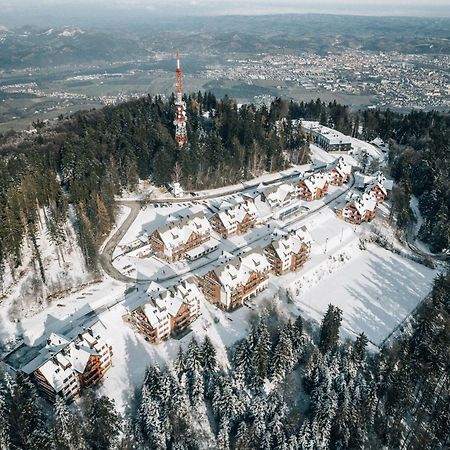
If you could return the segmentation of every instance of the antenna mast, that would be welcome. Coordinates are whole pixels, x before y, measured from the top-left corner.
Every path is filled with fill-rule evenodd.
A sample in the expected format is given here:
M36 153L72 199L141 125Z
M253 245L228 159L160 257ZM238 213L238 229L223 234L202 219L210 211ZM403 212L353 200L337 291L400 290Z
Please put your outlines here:
M182 98L183 91L182 82L182 71L179 56L178 50L176 56L177 61L176 76L176 95L175 108L176 108L174 124L176 129L175 139L179 148L182 148L187 142L187 135L186 124L187 120L186 111L186 104Z

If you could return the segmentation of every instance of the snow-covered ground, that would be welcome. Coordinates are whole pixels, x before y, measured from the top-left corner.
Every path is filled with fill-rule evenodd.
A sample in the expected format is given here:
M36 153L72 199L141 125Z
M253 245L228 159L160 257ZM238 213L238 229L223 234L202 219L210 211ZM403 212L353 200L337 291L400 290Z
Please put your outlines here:
M228 364L226 348L245 336L250 328L250 320L267 300L277 299L278 308L293 318L300 314L319 323L330 302L344 310L341 337L353 337L363 330L374 344L379 344L398 323L402 321L429 292L436 272L371 244L364 251L359 248L359 239L347 233L342 241L336 239L326 255L318 249L299 274L288 274L282 277L271 277L268 289L253 300L251 307L243 307L233 313L226 313L203 300L201 307L202 315L195 323L191 332L180 340L171 339L159 345L148 344L141 335L131 330L121 319L125 311L121 303L101 315L101 320L106 325L105 336L112 344L114 351L113 365L101 386L100 392L115 398L120 406L125 406L135 386L141 384L147 365L152 364L168 364L174 359L180 346L186 347L194 336L200 341L207 334L218 350L218 356L224 366ZM289 302L285 295L286 287L291 294ZM304 282L301 291L297 289L299 283Z
M302 294L294 297L295 301L308 317L320 321L330 303L341 308L344 312L343 326L347 334L359 333L364 332L372 342L378 345L401 320L408 315L423 298L429 293L436 271L371 244L365 251L360 251L327 278Z
M317 221L328 215L337 220L334 213L328 208L321 210L317 215L309 213L318 209L327 201L339 195L346 187L330 186L328 196L311 202L299 201L303 209L297 214L287 218L286 221L271 219L260 224L244 235L233 236L227 239L222 239L213 232L213 236L220 241L219 249L193 262L182 261L172 264L162 261L155 257L146 255L146 247L140 248L131 252L124 254L122 248L135 240L144 233L148 235L169 221L201 211L208 217L212 215L211 202L206 200L193 206L192 202L164 206L149 205L143 209L122 239L114 253L114 266L125 275L142 279L149 279L158 280L179 274L185 274L198 268L210 262L210 269L223 250L235 253L248 247L264 246L268 245L273 229L286 227L293 228L305 225L312 228ZM342 198L333 203L333 207L342 206L346 199ZM341 228L350 226L339 220ZM333 224L328 234L333 234ZM260 211L260 217L264 217L264 212ZM202 273L208 270L207 266Z
M45 284L42 280L37 259L33 250L31 242L25 237L22 249L22 263L20 267L16 268L14 276L9 266L5 266L5 273L1 281L0 292L0 302L1 306L0 313L7 309L11 317L16 318L34 314L47 306L47 300L48 296L57 297L72 289L92 281L92 274L87 270L82 253L78 245L76 234L73 225L73 213L69 212L69 219L63 228L64 238L60 244L56 245L50 238L43 209L41 210L37 230L37 243L45 275Z
M36 345L44 340L50 332L63 332L97 318L104 324L104 337L113 347L113 364L99 388L100 392L114 398L122 409L126 407L136 386L141 385L146 367L150 364L166 364L173 360L180 346L187 346L193 336L200 340L207 334L216 346L221 363L227 365L227 348L246 335L250 327L250 321L267 301L275 301L281 311L294 318L300 313L306 318L320 322L329 302L339 307L344 311L342 337L351 337L363 330L374 344L379 344L429 292L436 271L371 244L364 248L359 241L373 228L368 224L354 226L337 218L332 208L342 206L343 198L338 202L308 215L304 213L289 219L289 226L295 228L307 225L313 240L311 257L300 272L279 277L271 276L268 289L253 299L250 307L245 306L232 313L226 313L203 300L201 306L202 316L194 323L192 332L179 340L171 339L159 345L149 344L123 321L125 305L145 295L146 284L128 285L105 276L103 280L53 302L35 314L18 321L11 321L9 311L13 304L7 303L0 310L0 342L11 341L20 336L28 345ZM121 244L127 244L143 233L149 233L166 222L169 216L188 213L193 208L186 202L175 205L144 208L122 239ZM139 258L140 249L115 259L116 266L120 269L128 265L133 266L134 272L153 278L159 274L196 272L196 266L205 262L203 258L190 266L186 264L169 265L152 258ZM271 219L269 224L260 225L245 235L224 240L221 248L231 251L247 246L265 245L269 242L271 230L288 224ZM383 204L375 223L387 230L391 230L388 220L388 205ZM118 217L117 228L124 221L129 211L123 206ZM211 213L209 201L201 201L195 208ZM196 273L203 273L215 264L215 254L206 257L211 262ZM306 204L311 210L324 204L322 200ZM336 195L341 188L332 187L329 196ZM118 246L115 257L122 253Z

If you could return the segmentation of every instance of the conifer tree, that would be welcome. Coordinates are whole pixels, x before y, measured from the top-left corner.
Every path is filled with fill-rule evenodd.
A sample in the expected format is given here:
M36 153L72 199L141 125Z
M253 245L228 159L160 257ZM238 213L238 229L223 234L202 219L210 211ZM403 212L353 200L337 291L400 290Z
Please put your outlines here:
M85 425L84 436L88 450L108 450L117 443L119 434L122 428L122 418L117 412L113 401L106 397L95 398L90 394L86 400L85 406L83 410L84 420Z
M54 408L54 420L52 436L55 447L56 450L81 450L86 448L83 440L81 423L80 422L80 418L69 410L64 399L58 396L55 401Z
M323 354L327 353L329 351L337 344L339 337L339 330L342 319L342 312L339 308L334 306L330 304L326 313L322 321L320 332L320 337L319 348Z

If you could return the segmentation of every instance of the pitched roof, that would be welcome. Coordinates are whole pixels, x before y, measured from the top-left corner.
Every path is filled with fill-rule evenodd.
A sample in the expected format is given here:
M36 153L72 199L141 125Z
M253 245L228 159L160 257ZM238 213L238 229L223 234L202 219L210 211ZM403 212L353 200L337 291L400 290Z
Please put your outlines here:
M369 191L364 193L356 198L351 203L356 209L362 217L367 211L373 212L376 208L377 204L377 200L373 192Z
M299 253L301 249L303 244L310 246L312 239L309 232L305 226L295 231L293 230L289 232L277 230L273 233L274 237L271 244L278 257L282 260L291 255Z
M236 257L214 269L214 272L225 290L229 292L235 289L237 286L246 284L252 273L257 272L261 273L270 270L270 264L260 248L257 248L239 257Z
M290 196L295 195L295 188L292 184L286 183L282 183L280 184L276 184L268 187L264 189L263 193L267 201L271 207L277 206L283 203L289 195Z
M329 177L328 174L319 172L321 173L315 173L311 175L303 180L306 186L311 193L315 194L318 188L319 189L323 189L328 181L329 181Z
M257 209L253 202L249 201L244 201L244 202L231 205L225 209L217 211L216 215L222 223L225 228L228 229L236 226L242 222L246 216L248 214L254 218L256 218L257 214Z
M172 250L187 242L187 241L193 232L200 234L210 233L211 229L210 225L203 212L199 212L184 218L176 222L168 223L156 230L159 234L165 246L168 250Z
M84 373L86 366L91 355L101 355L102 348L106 343L98 333L94 324L91 328L86 329L72 339L53 333L49 337L45 346L40 350L39 355L23 367L22 371L29 374L39 369L43 376L56 392L60 392L63 388L68 377L75 373Z
M329 164L327 166L326 171L330 171L334 169L343 177L344 177L351 174L352 166L346 162L342 156L341 156L336 159L336 160Z
M167 321L170 317L175 317L183 304L194 305L201 296L199 289L194 283L192 277L181 281L178 285L168 288L164 288L156 283L152 283L147 291L148 297L139 306L135 306L134 310L141 308L152 327L156 327L162 323Z

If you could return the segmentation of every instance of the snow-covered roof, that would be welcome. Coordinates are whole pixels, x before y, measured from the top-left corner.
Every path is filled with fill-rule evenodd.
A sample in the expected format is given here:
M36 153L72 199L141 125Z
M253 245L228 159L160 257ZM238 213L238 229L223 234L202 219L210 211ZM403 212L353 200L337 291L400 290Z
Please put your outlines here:
M221 284L226 291L230 292L240 285L245 285L253 272L263 273L270 270L270 264L260 248L257 248L239 257L236 257L229 261L214 269L214 271Z
M306 186L310 192L314 194L317 190L318 189L323 189L325 186L328 181L329 183L329 175L326 173L314 173L308 177L303 180Z
M366 190L369 191L375 188L376 187L378 187L384 195L387 195L387 191L389 187L391 191L393 183L392 180L387 180L382 172L377 172L374 177L373 176L370 182L369 182Z
M139 308L143 311L153 329L154 328L167 323L170 317L175 317L183 304L194 305L202 295L192 278L188 278L169 288L164 288L160 285L156 283L152 283L147 291L148 297L143 299L139 305L134 305L131 312Z
M93 327L83 330L72 339L53 333L49 337L46 344L40 351L37 357L21 368L23 372L30 374L39 369L43 376L56 392L60 392L67 383L67 379L72 375L84 373L87 364L91 355L101 355L104 347L108 343L98 334L98 330L94 323Z
M194 232L198 234L205 234L210 233L211 229L210 225L203 212L199 212L173 223L168 223L157 230L166 248L170 251L186 243L189 238L192 234Z
M281 205L285 202L287 198L295 196L295 188L292 184L288 183L282 183L276 184L268 187L263 190L264 196L271 207L275 207Z
M326 168L327 171L331 171L334 169L338 172L340 176L344 177L349 175L351 174L352 166L345 161L343 157L338 157L338 158L328 165Z
M373 212L376 208L377 204L377 200L375 194L370 191L364 193L356 198L351 203L356 209L362 217L367 211Z
M273 239L271 244L278 257L282 260L284 260L294 254L298 254L301 249L303 244L310 246L312 239L310 234L305 226L298 230L288 232L281 230L275 230L273 234Z
M225 228L228 229L235 227L243 221L247 214L256 219L258 211L255 205L252 201L244 201L244 202L231 205L226 208L220 210L215 214L219 219Z
M351 138L348 136L338 131L328 127L322 125L316 121L310 121L302 120L301 125L303 129L309 131L313 131L319 134L325 138L331 144L346 144L351 143Z

